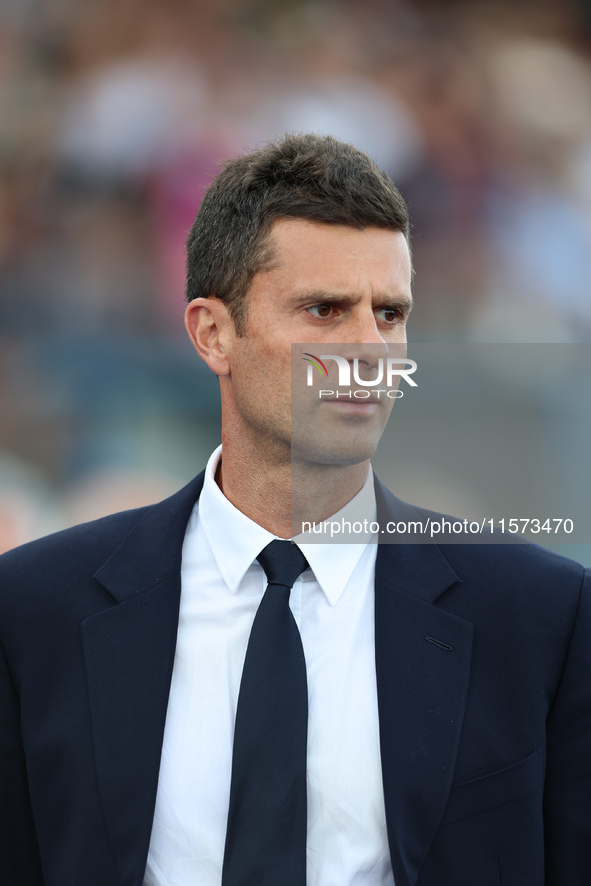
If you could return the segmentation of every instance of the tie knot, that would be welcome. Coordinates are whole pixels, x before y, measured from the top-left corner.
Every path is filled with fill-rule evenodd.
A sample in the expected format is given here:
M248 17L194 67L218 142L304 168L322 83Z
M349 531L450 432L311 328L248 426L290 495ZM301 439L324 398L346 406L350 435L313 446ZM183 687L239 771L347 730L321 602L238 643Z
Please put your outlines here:
M307 559L297 545L287 540L274 540L264 548L256 558L264 570L269 584L279 584L291 589L299 575L308 568Z

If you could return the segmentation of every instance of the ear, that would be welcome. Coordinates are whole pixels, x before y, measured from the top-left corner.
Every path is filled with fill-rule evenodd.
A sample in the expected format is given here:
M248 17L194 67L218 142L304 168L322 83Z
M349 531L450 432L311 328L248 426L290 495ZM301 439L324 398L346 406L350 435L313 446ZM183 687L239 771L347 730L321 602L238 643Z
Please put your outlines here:
M218 299L214 297L208 298L196 298L188 304L185 314L185 326L192 343L199 355L214 373L219 376L228 375L231 370L225 345L229 338L236 335L233 321L226 306Z

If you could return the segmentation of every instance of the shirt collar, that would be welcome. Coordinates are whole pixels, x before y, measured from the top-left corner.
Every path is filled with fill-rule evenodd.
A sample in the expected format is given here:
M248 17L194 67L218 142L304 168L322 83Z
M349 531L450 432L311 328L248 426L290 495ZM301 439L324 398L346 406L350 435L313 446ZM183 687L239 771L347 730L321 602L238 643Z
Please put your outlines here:
M340 527L358 524L366 526L377 520L377 509L372 469L369 465L368 475L364 485L357 495L335 514L321 524L328 529L321 534L306 532L294 537L294 539L306 557L315 576L330 603L333 607L338 601L368 545L377 541L377 534L370 531L357 533L352 532L335 534L330 541L318 541L322 538L330 539L330 523L335 523Z
M212 454L206 466L204 483L199 502L199 517L212 552L223 579L231 592L236 593L245 574L260 552L276 537L253 521L235 507L224 495L214 479L222 449L220 445Z
M212 454L206 466L204 483L199 502L199 516L206 537L222 577L231 593L236 593L245 574L264 547L277 537L253 521L235 507L224 495L215 481L215 475L222 449L220 445ZM310 533L303 533L293 538L306 557L317 581L332 607L336 604L368 544L375 538L369 534L357 536L355 543L338 543L336 537L330 542L317 542L321 536ZM327 521L375 521L377 512L371 466L366 481L359 493L343 508ZM304 572L304 582L309 577Z

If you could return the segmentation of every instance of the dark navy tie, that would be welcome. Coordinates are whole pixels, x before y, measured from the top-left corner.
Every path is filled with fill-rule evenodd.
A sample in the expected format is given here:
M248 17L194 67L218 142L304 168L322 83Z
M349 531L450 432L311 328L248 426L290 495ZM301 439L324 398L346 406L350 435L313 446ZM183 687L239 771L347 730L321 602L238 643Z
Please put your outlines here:
M308 705L306 668L301 638L289 604L290 591L297 578L308 566L306 558L296 545L288 541L274 540L256 557L266 573L268 584L254 620L248 644L238 700L234 739L230 799L222 879L222 886L306 886L306 827L307 819L306 774Z

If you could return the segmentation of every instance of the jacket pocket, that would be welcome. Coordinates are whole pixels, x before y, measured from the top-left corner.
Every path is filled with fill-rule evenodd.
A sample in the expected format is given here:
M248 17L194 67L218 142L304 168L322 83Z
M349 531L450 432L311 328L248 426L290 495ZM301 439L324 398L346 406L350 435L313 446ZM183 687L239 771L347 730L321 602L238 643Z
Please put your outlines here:
M475 779L452 786L448 802L442 823L444 825L514 801L533 793L542 786L544 779L542 748L538 748L523 760L502 769Z

